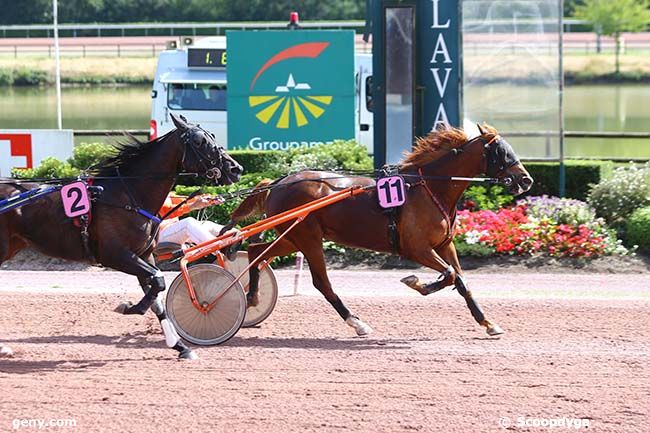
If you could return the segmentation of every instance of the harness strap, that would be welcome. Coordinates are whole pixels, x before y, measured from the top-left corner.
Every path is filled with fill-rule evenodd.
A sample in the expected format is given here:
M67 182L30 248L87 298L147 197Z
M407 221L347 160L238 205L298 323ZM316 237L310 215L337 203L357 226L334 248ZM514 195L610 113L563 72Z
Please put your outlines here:
M201 193L201 189L198 189L192 192L192 193L179 203L170 209L170 210L160 217L160 220L164 220L166 219L180 208L185 204L195 197Z
M154 223L159 224L161 223L161 219L158 217L141 208L134 208L133 210L137 213L149 219L154 222Z
M422 185L425 189L432 201L440 211L447 224L447 233L445 238L445 242L447 242L453 238L453 232L454 234L453 226L455 223L455 212L452 219L445 209L440 201L433 193L424 179L422 173L422 169L418 167L418 172L421 178L415 185Z
M92 221L92 206L88 213L73 219L73 224L79 228L81 236L83 248L86 255L95 263L97 263L97 259L90 246L90 238L89 227ZM87 189L93 186L94 181L94 177L88 177L83 179ZM95 201L91 196L91 202ZM90 194L90 190L88 193Z
M88 230L90 223L90 214L84 214L79 217L79 224L82 242L83 247L86 254L93 262L97 262L96 258L90 247L90 235Z
M399 255L400 249L400 237L397 225L397 219L399 211L402 207L395 207L387 210L385 212L387 215L389 220L388 227L389 240L392 250L394 254Z

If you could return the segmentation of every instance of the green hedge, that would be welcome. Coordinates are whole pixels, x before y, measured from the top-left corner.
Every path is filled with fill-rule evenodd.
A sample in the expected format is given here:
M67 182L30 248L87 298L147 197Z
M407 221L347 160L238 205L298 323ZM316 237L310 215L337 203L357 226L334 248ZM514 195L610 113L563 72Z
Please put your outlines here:
M614 167L614 163L610 161L593 161L565 160L566 186L565 196L584 201L587 197L591 185L595 184L612 173ZM534 183L532 188L526 195L536 196L543 195L559 196L559 164L554 162L525 162L524 165L534 179Z
M263 151L241 150L232 150L227 152L240 164L244 167L244 173L255 173L268 171L270 167L283 163L286 158L286 152L276 151Z
M626 240L629 245L638 245L640 251L650 252L650 206L635 210L626 222Z

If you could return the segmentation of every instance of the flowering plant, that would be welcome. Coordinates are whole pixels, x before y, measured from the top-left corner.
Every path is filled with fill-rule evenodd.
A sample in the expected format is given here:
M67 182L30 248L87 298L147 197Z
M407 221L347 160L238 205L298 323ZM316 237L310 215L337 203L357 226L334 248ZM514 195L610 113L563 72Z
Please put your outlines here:
M530 255L543 254L555 257L576 257L591 258L611 254L627 254L628 252L601 218L594 218L594 211L584 202L542 196L519 200L515 206L494 211L485 210L476 212L462 210L458 212L457 242L469 245L480 245L496 254L521 255Z
M594 207L598 215L604 217L607 222L616 226L624 225L626 219L637 209L650 205L650 161L641 166L633 163L616 169L611 177L603 180L592 188L587 199L590 205Z

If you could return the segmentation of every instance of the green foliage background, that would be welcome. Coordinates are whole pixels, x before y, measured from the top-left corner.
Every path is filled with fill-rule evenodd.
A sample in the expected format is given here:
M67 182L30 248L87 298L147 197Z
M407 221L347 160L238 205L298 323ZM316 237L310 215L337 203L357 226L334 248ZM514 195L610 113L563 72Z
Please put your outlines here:
M638 209L634 212L632 214L627 221L626 226L626 236L628 244L633 245L638 245L640 251L650 252L650 206Z
M197 22L240 21L288 21L290 11L299 11L301 20L336 20L365 19L365 0L341 0L333 1L311 0L276 0L271 2L263 0L232 1L228 0L62 0L58 2L59 14L59 22L64 23L87 23L94 22L107 23L130 22ZM52 23L52 0L0 0L0 24L29 24Z

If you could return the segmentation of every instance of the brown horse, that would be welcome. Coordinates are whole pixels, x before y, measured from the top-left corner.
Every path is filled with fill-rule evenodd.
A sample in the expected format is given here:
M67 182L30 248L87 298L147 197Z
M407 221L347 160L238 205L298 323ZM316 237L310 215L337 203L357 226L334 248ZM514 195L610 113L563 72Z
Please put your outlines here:
M144 314L150 307L161 322L167 345L177 350L182 358L195 358L194 354L180 339L168 320L159 293L165 289L164 278L152 259L152 251L155 245L158 223L156 215L181 171L199 174L222 184L230 184L239 180L243 168L215 143L213 135L195 125L186 123L185 119L171 115L177 129L148 143L133 142L121 146L117 154L99 164L96 169L91 170L94 187L104 189L92 209L92 219L88 227L88 235L85 242L81 230L64 212L60 193L52 193L27 203L19 208L0 214L0 263L8 260L23 248L29 246L47 255L75 261L93 262L136 276L146 294L137 304L124 303L116 311L125 314ZM0 200L40 186L33 183L20 183L10 179L0 179ZM9 347L0 345L0 356L11 354Z
M487 320L466 286L453 242L455 214L457 202L469 184L468 180L456 180L451 177L471 178L483 173L499 179L512 193L519 194L529 190L534 180L519 161L512 148L492 127L479 127L481 135L470 140L462 130L451 128L433 131L427 137L416 140L414 148L396 168L409 185L406 202L393 217L378 205L377 190L373 189L322 209L311 214L261 258L269 243L253 244L248 249L250 260L263 259L301 251L308 261L314 285L358 335L365 335L373 330L349 311L333 290L328 278L321 240L326 239L348 246L388 253L394 253L440 272L439 280L426 284L420 283L417 277L411 275L401 281L424 296L453 285L464 298L475 320L486 328L488 335L497 335L503 332L499 326ZM252 214L265 212L271 216L353 185L372 186L376 180L362 177L346 177L332 173L304 171L273 182L267 181L260 185L263 190L248 198L233 212L232 219L234 223ZM254 266L250 273L249 306L257 303L258 271ZM290 224L286 224L276 228L281 234ZM397 230L388 230L393 221Z

